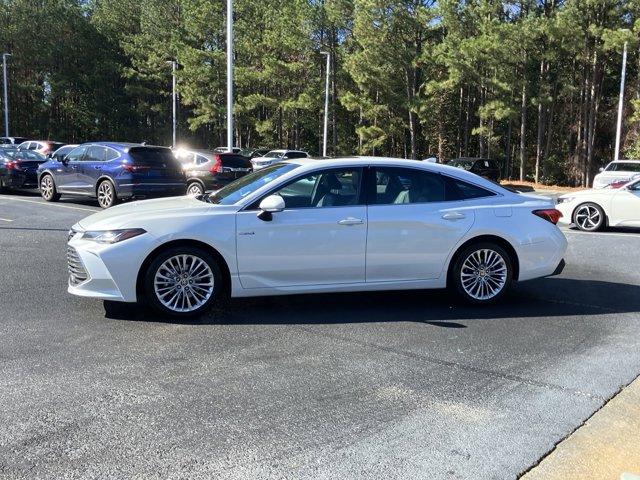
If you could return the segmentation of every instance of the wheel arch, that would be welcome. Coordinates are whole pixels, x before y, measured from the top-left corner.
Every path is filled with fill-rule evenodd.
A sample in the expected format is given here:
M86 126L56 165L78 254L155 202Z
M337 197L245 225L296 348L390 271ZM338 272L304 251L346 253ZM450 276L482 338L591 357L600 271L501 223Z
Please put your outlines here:
M98 193L97 193L99 185L105 180L108 180L113 186L117 197L119 195L117 183L113 178L112 179L109 175L103 174L96 181L94 187L94 194L97 199Z
M577 204L572 211L571 216L571 221L575 226L575 216L578 209L582 206L586 204L593 204L597 206L602 210L604 217L604 227L609 227L609 216L606 210L602 204L596 201L590 200L586 200Z
M519 271L520 267L519 262L519 258L515 249L509 241L500 236L489 234L484 234L472 238L466 241L457 248L455 252L451 257L447 270L447 283L448 285L452 277L451 274L458 257L464 249L473 244L484 242L490 242L495 243L504 249L509 255L513 269L513 280L517 281L519 277Z
M164 243L157 247L147 255L138 272L136 280L136 295L140 298L144 293L144 276L151 263L156 256L168 249L183 246L189 246L199 248L212 255L218 262L223 274L223 297L229 297L231 292L231 278L229 266L220 252L212 246L202 241L191 239L178 239Z

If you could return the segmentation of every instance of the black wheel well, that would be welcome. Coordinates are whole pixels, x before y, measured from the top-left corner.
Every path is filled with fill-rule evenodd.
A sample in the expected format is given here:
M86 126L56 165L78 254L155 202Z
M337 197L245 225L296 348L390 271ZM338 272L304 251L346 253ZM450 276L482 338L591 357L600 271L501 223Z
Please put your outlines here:
M214 248L208 244L197 240L189 239L183 239L179 240L175 240L162 244L147 255L140 268L137 276L136 289L138 296L144 294L144 276L150 264L157 255L168 249L180 246L189 246L199 248L209 253L217 260L223 275L224 289L224 296L230 296L231 290L231 281L229 268L223 256Z
M192 183L198 183L204 187L204 183L201 179L195 178L188 178L186 181L187 185L191 184Z
M517 281L519 277L519 260L515 250L511 243L501 237L494 235L481 235L468 240L459 247L451 258L448 268L447 275L447 283L452 278L451 273L459 255L464 249L473 244L484 242L489 242L497 244L505 250L509 255L513 269L513 280Z

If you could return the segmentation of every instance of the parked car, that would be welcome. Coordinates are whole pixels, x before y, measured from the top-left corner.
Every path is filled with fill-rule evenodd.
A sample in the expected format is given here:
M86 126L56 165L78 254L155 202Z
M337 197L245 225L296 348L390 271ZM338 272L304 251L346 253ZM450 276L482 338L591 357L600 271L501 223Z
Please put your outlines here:
M595 176L592 185L594 189L603 188L615 182L622 182L631 180L634 175L640 173L640 160L618 160L610 163L605 167L600 169L600 173Z
M568 193L560 196L557 201L557 209L563 213L562 222L568 224L574 223L580 230L591 232L597 231L606 226L615 227L640 227L640 178L637 178L618 188L602 188Z
M5 148L7 149L0 149L0 191L10 188L37 188L38 184L37 175L37 168L47 160L45 156L37 152Z
M257 157L261 157L268 153L271 150L267 149L260 148L254 149L250 148L246 148L238 152L242 155L249 158L250 159Z
M229 153L227 147L218 147L213 150L214 153ZM240 153L242 149L238 147L233 147L232 149L232 153Z
M454 159L447 162L448 165L466 170L488 179L498 182L500 179L500 167L497 161L485 158L465 157Z
M297 159L281 162L245 176L212 194L146 201L120 206L90 216L71 227L67 251L70 273L68 291L75 295L132 303L143 297L158 311L179 316L197 315L227 296L238 297L308 293L442 288L448 285L466 301L485 305L502 297L512 282L553 275L563 270L567 240L555 224L560 216L551 199L513 193L490 181L464 171L442 165L404 160L363 157L322 160Z
M253 170L258 170L265 167L284 160L303 158L309 157L308 153L302 151L281 149L283 150L272 150L261 157L252 158L251 162L253 166Z
M46 140L29 140L23 142L18 145L18 148L26 150L32 150L47 155L65 145L65 143Z
M27 140L26 138L22 137L0 137L0 145L17 145Z
M74 148L78 146L77 144L68 144L59 148L53 152L48 155L48 158L55 159L53 160L61 161L71 152Z
M46 201L57 201L61 195L96 197L101 208L111 207L120 199L175 195L183 195L186 187L184 172L169 148L127 143L103 142L94 142L80 145L71 150L61 161L51 159L38 167L38 179L41 195Z
M207 150L181 150L176 156L181 162L185 172L187 184L186 191L188 195L201 195L207 190L217 190L252 171L251 162L247 157L233 153L217 153Z

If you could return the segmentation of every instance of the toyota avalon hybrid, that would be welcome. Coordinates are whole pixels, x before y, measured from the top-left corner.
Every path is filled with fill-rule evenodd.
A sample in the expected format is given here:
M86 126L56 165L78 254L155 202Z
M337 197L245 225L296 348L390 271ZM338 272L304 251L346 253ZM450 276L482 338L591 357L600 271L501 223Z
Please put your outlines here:
M358 157L326 160L297 159L275 164L245 176L212 194L143 201L118 206L89 216L72 227L68 241L69 292L76 295L123 302L146 301L160 312L181 316L199 314L226 296L241 297L303 293L442 288L448 286L466 301L481 304L497 301L513 282L553 275L562 271L567 241L556 225L560 215L550 199L517 194L464 170L437 164L394 159Z

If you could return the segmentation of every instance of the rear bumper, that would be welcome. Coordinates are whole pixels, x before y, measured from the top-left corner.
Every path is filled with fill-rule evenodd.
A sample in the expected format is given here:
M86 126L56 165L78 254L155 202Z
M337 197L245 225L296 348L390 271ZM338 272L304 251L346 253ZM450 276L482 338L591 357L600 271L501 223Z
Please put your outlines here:
M5 187L14 188L37 188L38 184L37 177L35 173L26 173L12 172L12 173L0 176L0 184Z
M177 196L184 195L186 191L186 181L175 181L177 182L139 183L133 183L127 182L120 183L116 186L118 196L122 198L128 198L132 197L141 198L146 198L160 196Z
M566 265L566 263L564 259L562 259L552 274L548 276L555 276L560 275L563 271Z

